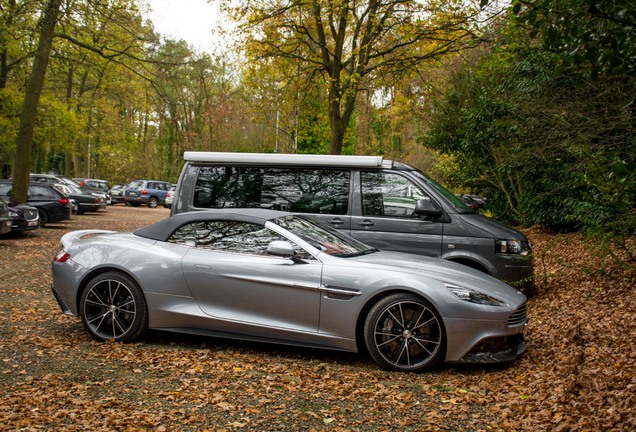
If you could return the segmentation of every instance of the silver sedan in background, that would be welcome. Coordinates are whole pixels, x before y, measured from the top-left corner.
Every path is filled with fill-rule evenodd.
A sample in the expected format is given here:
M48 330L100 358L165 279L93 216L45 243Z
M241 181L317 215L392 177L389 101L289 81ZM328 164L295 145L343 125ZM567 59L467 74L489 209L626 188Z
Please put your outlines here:
M80 317L88 333L95 339L128 342L139 338L147 328L153 329L355 352L366 350L383 369L399 371L426 371L441 363L491 363L511 361L524 351L523 335L526 324L526 298L521 292L481 272L443 260L371 248L340 232L288 213L263 209L223 209L179 214L131 233L92 230L74 231L62 236L62 247L52 263L53 292L64 314Z

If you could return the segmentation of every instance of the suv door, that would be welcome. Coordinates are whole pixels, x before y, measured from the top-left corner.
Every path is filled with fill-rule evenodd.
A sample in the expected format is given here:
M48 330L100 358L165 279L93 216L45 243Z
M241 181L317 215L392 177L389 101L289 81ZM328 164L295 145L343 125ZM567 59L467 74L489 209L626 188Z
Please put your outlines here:
M443 223L425 219L415 214L415 204L420 199L431 199L425 191L410 179L400 173L383 171L360 171L359 186L355 191L360 194L355 199L356 205L351 221L351 228L350 235L366 244L385 250L393 250L432 256L440 256L442 247Z

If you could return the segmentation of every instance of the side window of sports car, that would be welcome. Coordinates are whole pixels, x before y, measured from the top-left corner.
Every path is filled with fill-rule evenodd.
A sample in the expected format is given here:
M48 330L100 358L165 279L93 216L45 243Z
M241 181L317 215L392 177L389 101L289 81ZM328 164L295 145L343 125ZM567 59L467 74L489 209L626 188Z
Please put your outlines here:
M196 246L196 237L195 224L188 224L176 230L168 240L168 242L188 246Z
M172 235L169 242L191 246L195 244L197 248L202 249L235 253L257 255L266 255L268 246L272 241L281 240L289 241L277 233L261 225L234 221L208 221L206 222L199 222L183 226ZM313 257L303 249L294 244L294 248L298 257L305 259L313 259Z

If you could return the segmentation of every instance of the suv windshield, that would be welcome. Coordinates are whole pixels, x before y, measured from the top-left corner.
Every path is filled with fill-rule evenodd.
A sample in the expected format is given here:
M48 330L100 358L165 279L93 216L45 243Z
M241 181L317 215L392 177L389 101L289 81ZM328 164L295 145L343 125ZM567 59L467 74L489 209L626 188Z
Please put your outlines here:
M421 179L426 182L431 186L449 202L455 209L459 213L475 213L476 211L468 206L458 197L453 194L440 184L429 178L419 171L415 169L414 174Z
M366 254L378 251L354 239L342 236L338 231L329 229L318 225L308 220L295 216L291 215L281 217L274 220L272 222L289 231L319 250L327 254L340 257L352 257Z

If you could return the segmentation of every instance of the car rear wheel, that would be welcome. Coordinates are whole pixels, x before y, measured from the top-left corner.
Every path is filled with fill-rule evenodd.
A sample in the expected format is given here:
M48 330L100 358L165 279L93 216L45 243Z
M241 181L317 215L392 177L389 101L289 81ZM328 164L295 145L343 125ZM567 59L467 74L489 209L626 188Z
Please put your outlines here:
M156 208L158 205L158 199L155 197L150 197L148 201L148 202L147 206L151 208Z
M371 309L366 318L364 329L365 342L368 350L372 357L383 369L396 371L411 372L420 372L432 369L442 360L445 353L446 338L441 317L432 305L427 301L415 295L402 293L387 296L378 301Z
M146 302L142 292L138 285L127 275L117 272L107 272L96 277L90 282L82 294L80 301L80 312L83 324L94 339L101 341L112 340L124 342L129 342L135 340L146 330L148 317Z

